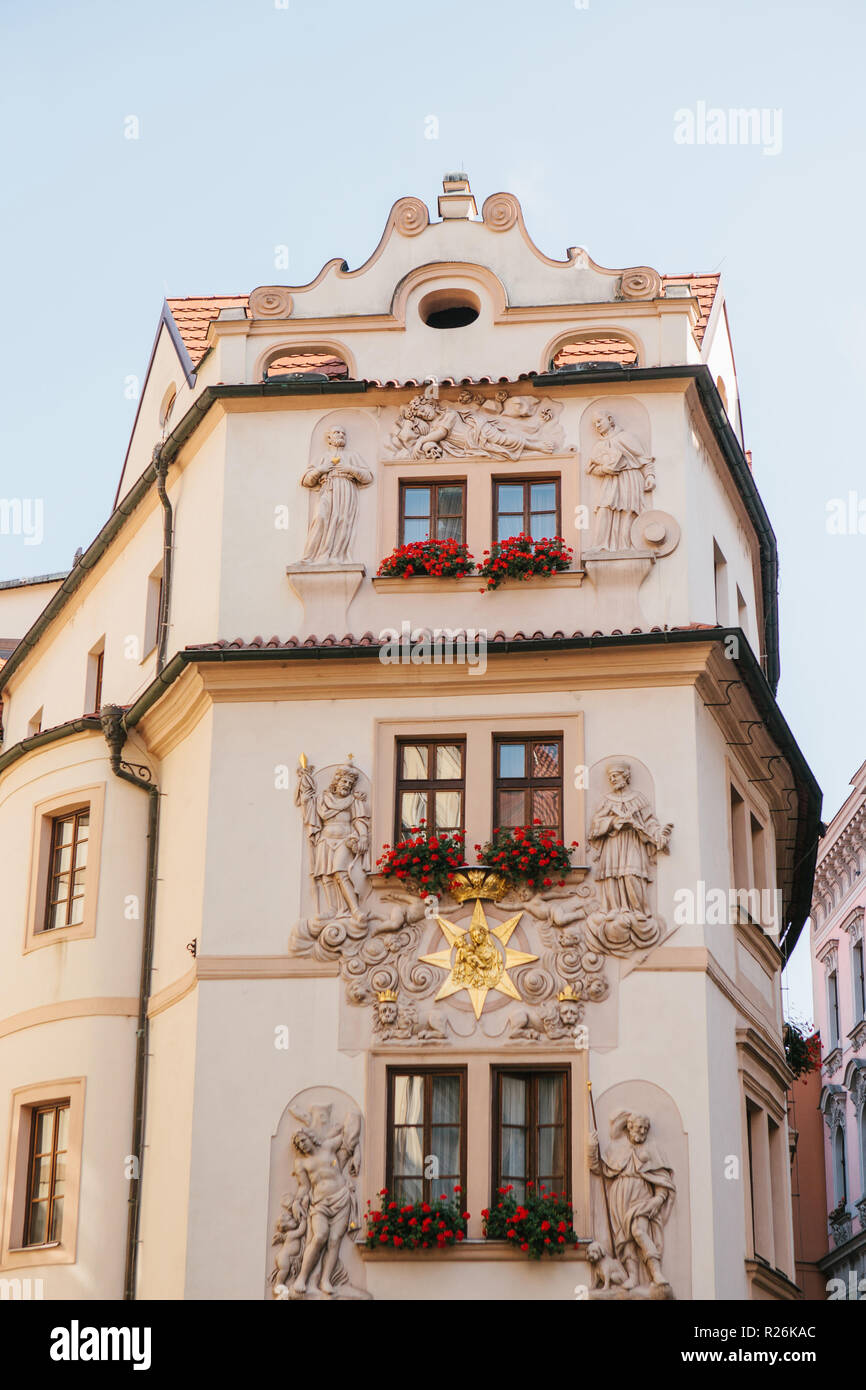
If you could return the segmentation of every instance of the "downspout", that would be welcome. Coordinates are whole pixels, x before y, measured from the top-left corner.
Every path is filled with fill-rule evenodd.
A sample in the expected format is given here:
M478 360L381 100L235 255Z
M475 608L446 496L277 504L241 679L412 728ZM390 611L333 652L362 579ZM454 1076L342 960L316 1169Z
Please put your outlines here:
M158 616L157 639L157 658L156 669L158 674L165 668L169 626L169 620L172 576L173 540L173 515L171 503L167 494L167 477L169 461L159 445L154 451L153 460L156 470L156 482L158 494L164 510L163 535L163 570L160 609Z
M127 735L121 708L116 705L105 705L100 713L103 732L109 747L111 770L118 778L147 793L149 798L144 916L141 948L139 996L134 1075L132 1139L130 1153L136 1161L136 1172L130 1177L123 1300L135 1302L140 1218L140 1202L143 1159L149 1042L148 1004L154 945L159 817L159 789L149 768L124 761L121 756Z

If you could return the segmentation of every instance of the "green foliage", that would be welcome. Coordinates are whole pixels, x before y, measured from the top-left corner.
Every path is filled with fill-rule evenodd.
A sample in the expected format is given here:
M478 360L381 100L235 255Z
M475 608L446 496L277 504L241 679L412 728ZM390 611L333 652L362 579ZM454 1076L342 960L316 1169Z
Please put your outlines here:
M566 1195L547 1191L543 1183L537 1188L528 1182L525 1202L519 1203L513 1194L513 1186L498 1187L496 1207L482 1210L485 1238L489 1240L507 1240L532 1259L539 1259L545 1255L560 1254L578 1241L572 1223L572 1204L567 1201Z
M462 1187L455 1185L452 1197L445 1193L438 1195L432 1203L420 1202L400 1206L387 1189L381 1189L378 1195L381 1206L375 1209L367 1202L365 1239L367 1250L403 1248L408 1250L442 1248L460 1243L465 1239L467 1222L471 1213L462 1208Z

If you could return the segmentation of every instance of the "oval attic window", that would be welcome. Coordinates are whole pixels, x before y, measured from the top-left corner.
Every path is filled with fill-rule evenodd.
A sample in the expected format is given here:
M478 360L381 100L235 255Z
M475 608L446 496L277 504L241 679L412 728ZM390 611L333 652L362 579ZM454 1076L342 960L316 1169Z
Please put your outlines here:
M443 290L430 292L419 302L419 313L422 320L427 326L437 329L452 329L469 325L479 317L481 304L477 296L466 290Z

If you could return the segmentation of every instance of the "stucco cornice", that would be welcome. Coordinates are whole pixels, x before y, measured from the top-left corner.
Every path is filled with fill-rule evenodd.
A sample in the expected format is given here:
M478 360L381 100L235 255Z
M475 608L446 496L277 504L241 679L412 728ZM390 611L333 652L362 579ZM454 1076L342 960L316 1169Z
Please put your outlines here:
M782 1045L770 1040L766 1034L751 1026L737 1029L737 1047L742 1075L747 1076L753 1089L763 1092L761 1097L779 1120L784 1118L786 1110L784 1097L793 1080L793 1075L787 1065Z
M328 978L339 978L339 964L310 957L284 956L200 956L188 971L150 997L147 1016L153 1018L180 1003L196 990L201 981L213 982L221 981Z
M105 1017L136 1018L138 1011L138 999L134 997L92 997L61 1001L28 1009L0 1020L0 1038L4 1038L18 1031L83 1018Z
M647 958L634 966L634 972L657 971L674 973L687 972L705 973L712 983L738 1011L744 1021L744 1030L760 1039L769 1056L781 1057L778 1042L768 1030L765 1022L756 1011L754 1006L708 948L702 946L690 947L670 946L664 943L649 953ZM777 951L776 972L781 968L781 959Z
M469 667L428 665L405 668L380 663L377 649L361 649L366 660L346 661L347 649L300 647L283 652L255 651L238 652L192 648L180 654L166 670L164 692L150 691L127 714L127 726L140 728L150 753L161 759L183 740L213 705L244 702L374 698L381 700L405 695L438 697L478 693ZM488 665L484 681L484 696L506 693L559 690L693 686L709 661L713 645L707 642L678 645L619 645L615 640L579 651L555 648L527 662L522 647L499 654Z

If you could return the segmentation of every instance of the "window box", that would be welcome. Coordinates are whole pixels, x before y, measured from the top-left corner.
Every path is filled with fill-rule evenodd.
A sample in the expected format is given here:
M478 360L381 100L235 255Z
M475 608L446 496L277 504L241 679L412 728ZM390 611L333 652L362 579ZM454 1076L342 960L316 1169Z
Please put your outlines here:
M515 1247L513 1241L478 1238L468 1238L460 1243L442 1250L432 1249L422 1252L424 1263L442 1261L492 1262L511 1261L527 1262L528 1256ZM416 1252L403 1247L396 1249L389 1245L376 1250L368 1250L362 1239L355 1247L362 1259L389 1262L419 1260ZM578 1238L574 1244L565 1247L560 1259L585 1262L589 1238Z
M372 584L374 591L381 594L404 593L410 590L414 593L429 591L439 594L446 592L479 592L478 576L460 579L451 577L435 578L424 574L415 576L373 577ZM497 590L505 590L572 589L582 587L586 571L579 569L562 571L545 575L531 575L519 580L514 578L502 580L497 586ZM483 592L492 594L494 590L487 589Z
M397 577L405 579L425 576L437 579L446 578L465 578L474 574L475 564L474 558L463 543L454 539L436 540L427 539L402 544L380 563L377 577Z
M375 1206L368 1200L364 1219L366 1224L365 1244L369 1251L392 1249L425 1254L433 1250L447 1250L460 1244L465 1240L469 1213L463 1210L462 1186L454 1185L452 1195L441 1194L431 1201L413 1201L401 1205L387 1189L382 1189L377 1197Z
M560 536L536 539L525 532L521 533L496 542L478 569L478 575L485 581L487 590L497 588L506 578L524 582L532 577L548 578L553 574L569 570L573 559L573 552Z

